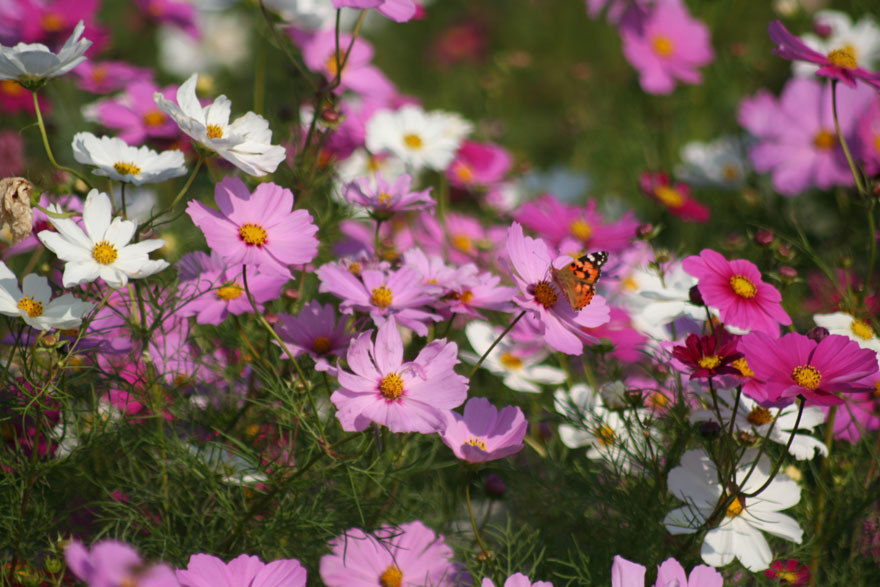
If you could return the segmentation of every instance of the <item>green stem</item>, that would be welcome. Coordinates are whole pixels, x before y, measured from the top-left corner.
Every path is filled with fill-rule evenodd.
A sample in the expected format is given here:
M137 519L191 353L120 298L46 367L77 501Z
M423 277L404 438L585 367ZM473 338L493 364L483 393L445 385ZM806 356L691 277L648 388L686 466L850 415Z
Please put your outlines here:
M480 547L483 557L487 559L492 555L482 539L477 525L473 511L470 494L470 478L466 484L466 502L470 520L474 533L477 542Z
M859 172L852 156L845 138L841 130L838 118L837 105L837 80L832 80L832 106L835 129L837 136L855 182L857 190L860 195L867 198L868 195Z
M811 585L815 585L817 579L820 566L820 562L823 558L823 550L824 542L821 538L821 533L824 525L825 511L825 489L821 487L816 499L815 512L815 526L814 535L816 539L810 563L811 579ZM837 406L831 406L826 420L825 439L825 443L828 450L828 457L823 457L820 470L820 478L823 482L827 480L828 472L828 461L831 454L834 431L834 423L836 418Z
M37 91L32 91L35 112L43 143L47 156L54 167L58 169L72 174L85 183L88 188L92 189L92 185L86 177L76 170L59 164L56 160L51 149L37 96Z
M787 455L794 438L797 433L805 405L805 401L803 398L799 398L798 414L790 436L786 445L784 454L776 463L768 478L762 486L753 492L744 494L744 497L748 498L757 496L767 488L774 479Z
M468 379L472 378L484 361L488 355L506 335L526 313L524 309L506 328L482 355L474 366L468 377Z
M319 88L312 75L290 50L290 40L284 38L277 29L262 0L258 0L258 4L262 15L269 29L280 49L283 51L290 61L309 84L313 91L317 92Z

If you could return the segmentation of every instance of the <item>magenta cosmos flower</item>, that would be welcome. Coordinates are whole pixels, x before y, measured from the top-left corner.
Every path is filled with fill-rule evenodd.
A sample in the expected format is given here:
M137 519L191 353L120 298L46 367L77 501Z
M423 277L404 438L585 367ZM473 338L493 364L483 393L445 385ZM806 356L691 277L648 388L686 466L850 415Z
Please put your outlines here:
M281 559L267 563L262 562L259 557L243 554L226 563L218 557L207 554L194 554L190 558L186 569L176 571L177 578L182 587L302 587L306 585L307 572L297 559Z
M583 342L595 343L599 340L581 331L582 327L592 328L608 322L610 318L610 310L602 296L594 296L589 304L580 310L575 310L561 290L557 280L553 279L551 269L555 264L560 271L572 260L565 255L552 264L545 241L524 236L521 226L514 221L508 232L507 250L513 271L511 275L522 293L512 301L535 319L535 324L540 330L547 344L561 352L574 355L583 353Z
M173 119L157 108L153 95L160 93L167 99L173 99L176 92L176 86L160 88L150 80L133 82L127 85L123 94L117 97L101 100L86 109L87 118L96 121L102 125L119 131L118 137L131 145L139 145L150 139L174 140L180 133L179 128Z
M738 121L757 139L749 151L749 157L756 171L772 174L773 188L785 196L795 196L814 186L824 190L837 185L853 185L853 179L836 136L833 114L831 86L809 78L794 78L787 83L778 100L765 90L743 101L739 106ZM843 86L837 88L838 116L841 132L851 146L855 144L854 135L859 118L877 95L871 88L860 85L855 88Z
M337 417L345 431L362 431L372 422L386 426L394 433L409 432L431 433L441 431L446 424L446 413L464 402L467 395L468 382L466 378L455 373L453 369L458 362L456 344L442 339L433 341L422 349L414 361L403 362L403 344L394 319L389 319L378 329L375 344L371 341L373 330L363 333L349 346L346 362L353 373L339 369L337 376L340 387L330 397L337 409Z
M692 198L690 194L690 187L684 182L672 182L666 173L647 171L641 174L639 182L641 189L645 195L663 205L674 215L684 220L703 223L708 222L710 215L710 210Z
M716 251L709 249L703 249L699 256L689 256L681 262L685 272L699 279L697 286L705 305L719 309L721 321L737 328L762 331L778 337L780 331L779 324L787 325L791 324L791 319L780 304L782 297L776 288L762 281L760 272L756 265L746 260L738 259L729 261Z
M708 27L700 21L692 18L681 0L664 0L656 4L639 26L632 24L624 24L620 31L623 43L623 52L628 61L639 71L641 88L645 91L654 94L667 94L673 91L676 80L691 84L701 83L701 75L697 68L708 64L715 58L710 42L710 33Z
M440 435L443 441L459 459L472 463L476 463L500 459L519 452L523 447L523 439L528 428L528 424L520 408L508 405L499 412L486 398L475 397L468 400L465 406L463 416L454 411L447 413L447 423Z
M806 45L803 41L788 31L779 20L770 23L768 31L771 41L778 46L773 52L777 56L790 60L811 62L820 66L816 74L841 81L852 87L860 80L880 90L880 74L872 73L858 66L858 60L854 49L848 46L832 50L827 56L822 54Z
M512 158L506 149L493 143L483 143L464 140L460 146L455 159L450 165L446 172L451 184L461 188L469 188L486 186L501 181L512 166Z
M420 521L414 521L395 527L385 525L371 535L358 528L351 529L330 541L331 554L324 555L320 562L321 579L327 587L361 587L430 585L435 586L451 585L455 570L451 562L453 554L452 549L446 545L442 535L438 536Z
M836 392L849 393L867 391L873 391L878 369L877 356L873 350L861 348L858 343L843 335L829 335L818 342L798 333L790 333L780 338L761 332L754 332L743 337L737 347L742 351L755 378L763 383L763 398L753 398L767 404L788 403L797 396L803 396L809 405L839 405L845 401Z
M328 359L333 356L340 357L349 346L351 337L346 318L337 319L336 312L331 304L323 305L313 299L303 307L296 316L285 314L279 315L280 325L276 326L277 331L295 357L306 352L315 362L315 369L319 371L329 371L335 375L336 369L332 368Z
M261 183L251 195L242 179L228 177L215 186L215 198L219 211L194 200L189 202L187 212L194 222L203 232L209 246L220 254L229 265L254 265L267 273L274 272L290 277L289 265L300 265L310 262L317 254L318 241L315 235L319 230L306 210L292 211L294 196L289 190L272 183Z
M121 585L137 585L143 587L172 587L178 585L174 572L168 565L160 564L150 566L145 564L135 549L127 544L112 540L104 540L97 543L89 550L81 542L73 541L67 546L64 554L66 563L75 576L85 582L91 587L117 587Z
M122 61L114 61L94 62L86 60L72 71L78 77L78 88L92 93L103 94L121 90L128 84L138 81L149 81L152 76L152 71L147 68L137 67Z
M418 6L411 0L333 0L333 6L337 9L344 7L363 9L375 8L379 13L388 18L397 22L406 22L416 16Z
M359 178L346 185L345 196L348 201L364 208L374 217L379 220L387 220L395 213L416 210L430 210L436 205L430 195L431 187L421 191L410 191L412 179L408 174L404 174L391 182L382 177L381 173L377 172L375 178Z

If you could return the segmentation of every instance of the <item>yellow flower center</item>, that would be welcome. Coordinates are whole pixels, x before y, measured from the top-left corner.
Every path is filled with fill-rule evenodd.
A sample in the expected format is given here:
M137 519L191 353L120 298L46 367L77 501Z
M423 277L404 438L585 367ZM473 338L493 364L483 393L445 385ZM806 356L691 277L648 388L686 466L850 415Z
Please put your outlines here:
M373 305L380 308L387 308L393 303L393 295L391 290L384 285L383 285L378 288L373 288L371 298L370 300Z
M479 438L475 437L471 437L467 440L466 444L477 447L486 452L486 445L485 441Z
M821 373L814 367L810 365L803 365L797 367L793 370L792 377L795 382L800 386L812 391L817 389L820 385L822 378Z
M743 357L732 362L731 365L738 369L743 377L754 377L755 373L751 370L746 359Z
M856 57L854 48L850 46L846 46L842 48L833 50L827 56L829 61L835 66L846 69L854 69L858 67L858 62Z
M467 165L463 163L459 162L454 169L454 173L457 178L463 183L469 183L473 180L474 176L473 170Z
M4 80L0 82L0 93L2 93L11 96L16 96L24 92L24 88L23 88L16 82L12 80Z
M206 127L206 134L207 138L212 139L217 139L222 138L224 134L222 129L219 125L213 124L208 124Z
M623 285L624 289L631 291L637 291L639 288L638 282L631 276L629 276L624 280Z
M388 205L391 201L392 197L389 193L385 192L383 192L379 194L378 199L381 206L388 206Z
M880 397L880 380L879 380L875 382L874 387L873 396L876 398Z
M114 245L108 241L104 240L99 242L93 247L92 254L93 258L101 264L106 265L113 263L118 258L118 253Z
M685 200L684 196L677 190L668 186L658 186L654 191L655 196L666 206L672 208L676 208L680 207L684 204Z
M735 517L743 512L744 506L739 498L734 498L733 502L728 506L726 512L726 516L731 518Z
M64 27L64 20L60 14L56 13L46 13L41 20L42 28L47 32L58 32Z
M508 352L504 352L499 359L500 363L506 368L515 371L521 369L523 365L523 360L520 358Z
M783 584L794 585L801 579L796 571L777 571L775 576L776 580Z
M166 118L165 115L160 111L156 110L146 113L143 117L143 121L146 126L155 128L165 123Z
M221 287L215 292L218 299L226 301L231 301L241 296L243 292L243 288L236 283L229 283Z
M747 278L741 275L736 275L731 277L729 282L734 292L741 297L748 299L754 298L757 292L756 286Z
M649 395L648 400L649 405L655 408L662 408L669 404L669 399L663 394L659 392L654 392Z
M854 334L864 340L871 340L874 336L874 332L871 326L866 322L862 320L854 320L851 325L851 329Z
M312 346L314 352L319 355L323 355L327 353L332 347L330 339L327 337L322 336L314 339Z
M43 313L43 305L41 302L34 299L30 296L25 296L18 301L17 306L19 309L25 311L30 318L41 316Z
M380 394L387 400L392 401L398 399L403 394L404 390L403 381L401 377L395 373L391 373L382 378L379 387Z
M769 409L758 406L755 406L750 412L747 417L748 421L755 426L761 426L769 423L772 419L772 415Z
M665 58L669 57L674 51L674 46L670 38L664 35L657 35L652 40L652 47L655 53L659 56Z
M602 425L595 430L595 436L597 441L603 446L609 446L615 444L616 436L613 430L607 425Z
M416 134L410 133L403 136L404 143L408 148L416 150L421 149L424 145L422 138Z
M550 308L554 306L558 299L558 294L555 288L548 281L542 281L534 285L534 294L536 301L546 308Z
M239 229L239 234L242 241L249 245L260 246L265 245L268 239L268 233L261 225L249 222L242 225Z
M836 138L834 133L822 128L814 137L813 144L817 149L828 151L834 147L836 143Z
M379 576L379 583L381 587L400 587L403 582L403 573L397 566L392 564Z
M880 152L880 134L875 134L873 137L873 141L874 147L877 152Z
M465 235L459 234L451 237L451 244L457 249L463 252L467 253L471 253L474 247L473 242L469 237Z
M349 272L353 274L354 275L360 275L362 271L362 267L360 263L356 262L352 262L349 266L348 268Z
M107 66L101 65L94 68L91 75L93 81L99 83L104 81L108 77Z
M474 296L473 292L469 290L465 290L457 296L461 303L466 304L470 303Z
M715 369L721 364L721 360L719 356L715 355L702 357L698 362L700 367L706 369Z
M113 164L113 168L121 175L132 175L130 176L138 175L142 171L140 167L130 162L117 162Z
M722 166L722 175L726 181L731 181L736 180L740 174L739 169L734 165L729 163Z
M584 241L589 240L592 234L592 226L583 219L576 219L570 224L569 229L572 235L579 240Z
M335 77L340 69L337 66L337 58L335 54L333 54L325 61L325 68L328 73L331 77ZM347 64L342 68L344 73ZM340 56L340 64L342 61L342 56Z

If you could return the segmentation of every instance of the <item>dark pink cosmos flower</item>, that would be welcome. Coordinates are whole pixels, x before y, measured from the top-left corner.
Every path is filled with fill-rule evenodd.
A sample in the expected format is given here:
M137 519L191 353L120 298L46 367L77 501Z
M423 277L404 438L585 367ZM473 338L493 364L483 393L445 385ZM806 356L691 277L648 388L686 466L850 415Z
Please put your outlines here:
M770 579L775 581L779 584L794 587L810 585L811 574L808 566L794 559L789 559L785 560L777 559L771 563L770 568L764 571L764 575Z
M10 79L0 81L0 111L10 114L15 114L21 112L26 112L30 114L34 114L34 109L32 93L24 88L15 81ZM38 99L39 105L43 116L52 111L50 103L42 94L38 94Z
M178 27L195 39L201 38L200 32L196 23L196 7L191 3L185 1L169 0L134 0L138 7L147 17L161 23L167 23Z
M880 91L880 74L870 72L858 66L857 58L852 48L848 47L833 50L826 56L811 48L800 39L788 31L779 20L770 23L768 30L772 42L778 45L773 54L788 60L803 61L814 63L820 66L816 74L841 81L854 88L860 80Z
M306 587L307 571L297 559L281 559L266 563L262 562L259 557L245 554L240 555L227 563L215 556L202 553L191 555L186 569L176 571L176 575L181 587Z
M663 205L674 215L684 220L703 223L708 222L710 215L710 210L692 198L690 194L690 188L685 182L677 182L673 184L666 173L646 171L640 176L639 185L645 195Z
M466 404L462 415L452 411L447 414L447 423L440 435L443 441L459 459L472 463L477 463L500 459L519 452L523 447L523 439L528 428L528 423L519 407L508 406L499 411L486 398L472 397Z
M493 143L482 143L464 140L460 146L455 158L445 173L453 186L464 188L472 188L478 186L486 186L499 182L510 169L512 162L512 158L506 149Z
M128 84L138 81L146 82L151 80L153 74L151 69L134 66L122 61L111 61L95 62L86 60L72 71L78 80L77 86L81 89L92 93L105 94L121 90Z
M373 330L365 332L352 342L347 352L347 362L351 373L340 368L336 376L340 386L330 398L337 409L337 417L345 431L362 431L372 422L388 427L393 433L416 432L427 434L440 431L446 426L446 413L461 404L466 400L468 383L466 378L455 373L453 369L457 362L457 345L444 339L434 340L422 349L414 361L404 362L403 344L394 318L388 320L379 328L374 345L372 340Z
M118 137L131 145L139 145L150 139L172 140L180 136L179 128L174 120L158 109L154 100L154 94L159 93L169 100L173 98L177 90L176 86L159 87L150 80L142 80L130 83L125 88L125 92L117 97L100 100L86 109L86 116L109 128L119 130Z
M717 336L713 335L703 336L693 333L689 334L684 346L674 346L672 356L693 371L689 374L692 379L712 377L725 374L734 375L741 375L740 370L732 364L743 355L737 351L737 340L725 332L720 332Z
M877 357L875 351L861 348L858 343L843 335L829 335L818 342L798 333L790 333L780 338L761 332L754 332L742 337L738 348L744 355L757 380L763 382L762 397L752 398L764 404L782 404L789 403L798 396L803 396L809 405L839 405L845 401L838 394L873 390L878 371Z
M776 288L762 281L761 274L757 267L749 261L740 259L729 261L716 251L709 249L703 249L699 256L690 256L682 261L682 266L687 273L698 278L698 289L705 304L718 309L723 322L738 328L762 331L778 336L780 323L784 325L791 324L791 319L780 304L782 297Z
M845 398L845 404L838 409L834 423L834 439L844 440L852 444L858 443L863 436L880 428L880 406L878 406L877 387L878 382L875 381L875 388L874 392L854 393L848 394Z

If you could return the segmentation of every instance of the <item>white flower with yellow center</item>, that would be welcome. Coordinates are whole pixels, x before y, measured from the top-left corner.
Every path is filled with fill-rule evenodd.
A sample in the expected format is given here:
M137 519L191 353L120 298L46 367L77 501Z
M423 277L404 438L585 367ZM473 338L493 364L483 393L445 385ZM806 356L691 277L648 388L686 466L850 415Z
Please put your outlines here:
M271 145L272 134L267 121L260 115L249 112L230 123L231 103L224 95L218 96L213 103L203 107L196 96L197 74L193 74L177 91L177 105L157 91L153 96L159 109L171 117L185 134L209 150L213 151L246 173L255 176L261 176L274 172L287 155L283 146Z
M74 135L72 144L75 158L79 163L96 167L92 172L97 175L105 176L118 181L141 185L147 183L155 183L186 174L184 154L178 150L170 150L159 153L145 146L135 147L118 138L104 136L100 138L89 132L81 132Z
M736 558L750 571L755 572L768 568L774 556L762 532L766 532L798 544L802 541L803 532L796 520L779 512L800 502L800 487L784 473L778 473L762 492L753 497L748 496L762 487L769 477L770 461L762 455L753 471L752 464L757 453L753 448L744 454L737 468L734 483L724 488L719 482L719 473L708 455L703 450L689 450L682 457L681 464L670 471L668 477L668 490L687 505L670 511L663 521L670 534L692 534L701 529L711 516L716 524L706 533L701 549L703 562L716 567L727 565ZM722 511L718 511L719 504L727 507Z
M870 15L863 16L858 22L853 23L849 15L843 12L832 10L824 10L816 13L814 17L814 24L825 29L828 34L823 38L811 33L801 35L800 39L809 47L825 55L836 51L841 52L855 60L857 66L873 72L880 59L880 29ZM801 77L809 77L819 69L818 65L804 61L793 61L792 66L794 75Z
M45 246L66 262L62 280L65 287L92 282L100 276L110 287L117 288L125 286L130 278L143 278L154 274L164 269L169 265L165 260L149 260L148 253L164 246L164 241L160 239L151 239L129 244L136 230L135 223L118 217L111 220L112 211L109 196L94 189L87 196L83 209L82 219L85 230L70 218L59 218L49 217L49 221L57 231L43 230L37 236ZM56 206L50 206L50 211L61 214L62 210Z
M17 278L4 262L0 261L0 314L20 317L29 325L39 330L79 328L83 316L93 308L93 304L81 301L70 294L65 294L54 299L47 278L32 273L25 277L21 289L19 289Z
M85 60L84 53L93 44L88 39L79 39L84 29L84 24L80 20L71 35L57 54L44 45L36 43L32 44L19 43L12 47L0 45L0 80L14 80L29 88L39 87L47 78L56 77L67 73Z
M710 142L693 141L686 144L681 151L682 164L677 167L675 171L676 177L694 186L709 186L730 189L740 188L745 182L748 166L745 155L746 151L742 142L738 138L731 136L724 136Z
M830 334L836 334L845 336L857 342L860 347L880 353L880 340L870 323L843 312L837 312L828 314L814 314L814 321L818 326L826 328Z
M426 112L418 106L407 105L397 110L380 110L371 117L366 126L366 147L373 154L389 152L400 159L415 170L426 168L442 171L446 169L453 160L462 141L471 130L470 123L455 115L440 111Z

